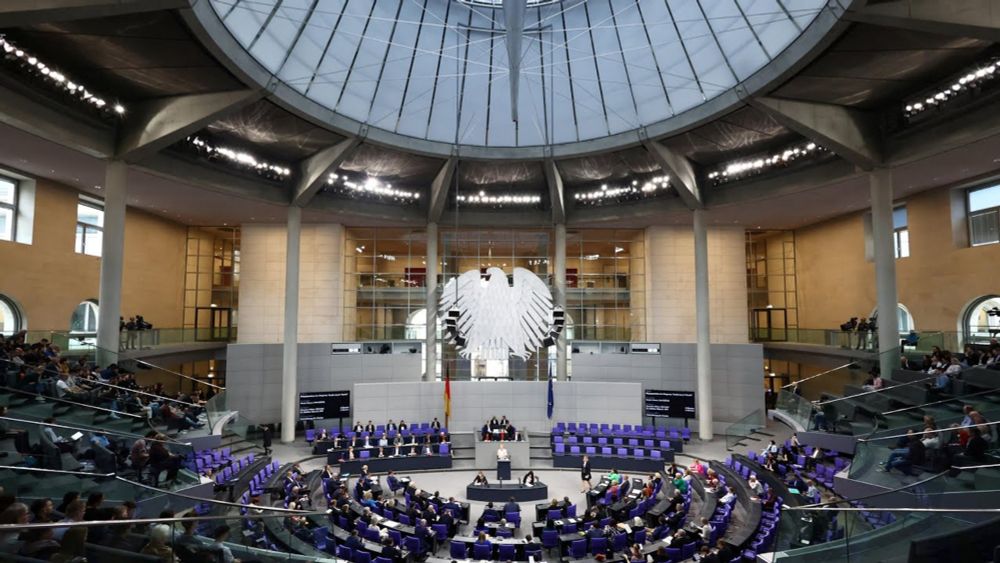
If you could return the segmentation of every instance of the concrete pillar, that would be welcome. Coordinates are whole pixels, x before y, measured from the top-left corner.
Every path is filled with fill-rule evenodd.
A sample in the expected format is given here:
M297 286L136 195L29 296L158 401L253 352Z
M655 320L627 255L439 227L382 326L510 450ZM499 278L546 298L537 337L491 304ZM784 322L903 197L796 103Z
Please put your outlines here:
M111 160L106 165L103 236L101 253L97 346L96 360L101 367L117 361L120 344L119 318L121 314L121 301L123 270L127 181L127 166L123 161Z
M695 266L697 357L697 410L699 439L710 441L713 437L713 407L710 335L709 282L707 233L703 209L695 209L694 214L694 226Z
M427 238L426 265L426 325L425 348L425 365L423 381L434 381L436 377L437 353L437 337L436 330L437 324L438 302L437 292L439 268L438 249L438 227L437 223L432 222L427 224L426 234Z
M566 296L566 257L567 237L565 224L556 224L555 228L553 276L553 284L555 305L566 310L567 301ZM556 380L565 381L568 375L568 365L566 331L564 327L556 342Z
M295 427L297 420L297 362L300 252L301 218L302 208L293 205L288 208L286 254L284 320L283 359L281 409L281 441L287 443L293 442L295 438Z
M876 282L879 366L884 377L890 376L894 367L898 366L899 354L899 332L897 312L898 301L896 283L894 239L892 171L887 169L880 169L870 173L870 189L873 242Z

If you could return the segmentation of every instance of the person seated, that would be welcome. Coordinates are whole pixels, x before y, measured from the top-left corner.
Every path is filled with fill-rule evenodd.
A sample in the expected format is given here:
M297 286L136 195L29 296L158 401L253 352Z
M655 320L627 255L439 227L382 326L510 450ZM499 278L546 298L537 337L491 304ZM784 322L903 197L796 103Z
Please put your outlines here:
M734 501L737 497L735 490L732 486L727 486L724 494L718 499L721 504L728 504Z
M479 471L474 479L473 484L483 486L488 486L488 481L483 471Z
M539 481L532 470L529 470L521 480L522 485L529 486L533 486Z
M392 537L387 537L383 540L381 552L381 557L388 558L395 562L400 560L401 556L401 552L399 550L394 544Z
M518 514L520 511L520 505L516 502L514 497L509 497L508 502L504 505L503 510L504 514L517 512Z
M757 478L756 475L750 475L747 481L747 485L750 490L753 497L758 498L763 492L763 486Z
M484 424L481 430L481 440L485 442L486 441L492 441L492 433L490 428L488 424Z
M691 471L695 474L703 477L706 473L706 466L702 464L701 460L696 458L690 467Z
M876 371L872 373L871 377L861 387L866 391L874 391L882 389L884 386L884 381L880 373Z
M884 466L879 470L888 473L893 469L898 469L906 475L911 475L910 471L912 466L923 463L925 454L925 448L918 435L910 429L907 433L908 446L907 447L894 449L887 460L881 464Z

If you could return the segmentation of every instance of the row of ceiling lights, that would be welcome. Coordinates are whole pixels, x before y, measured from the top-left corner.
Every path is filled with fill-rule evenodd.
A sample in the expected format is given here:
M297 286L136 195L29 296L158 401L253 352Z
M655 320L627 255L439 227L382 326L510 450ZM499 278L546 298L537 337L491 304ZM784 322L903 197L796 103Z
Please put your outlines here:
M456 199L458 203L473 205L485 205L497 207L512 206L526 206L537 205L541 203L541 196L536 194L505 194L489 195L484 191L480 191L476 194L472 195L458 195Z
M979 87L984 83L996 79L1000 74L998 67L1000 63L1000 58L995 58L987 63L981 63L960 77L952 83L943 87L937 91L932 91L918 99L907 102L904 108L904 115L909 118L932 109L940 107L944 104L971 90Z
M216 145L200 136L190 136L186 141L197 151L203 154L210 159L223 159L239 166L244 167L266 177L277 180L282 180L290 176L292 172L290 168L263 160L247 152L220 145Z
M757 158L741 159L730 162L707 174L708 179L717 185L764 173L777 168L786 167L797 161L826 152L825 148L811 141L788 147L781 151L773 153L767 156Z
M110 115L125 115L126 109L121 103L111 103L77 81L72 80L64 74L43 61L33 54L23 49L9 40L6 36L0 35L0 47L3 51L5 60L26 70L48 83L62 93Z
M574 194L574 199L581 205L599 205L609 203L619 203L629 201L634 201L656 196L666 191L670 184L670 177L666 175L659 175L644 181L634 179L622 185L601 184L600 188L587 191L579 191Z
M409 202L420 198L420 192L397 189L393 187L391 183L384 182L374 177L368 176L364 180L351 178L342 174L332 173L328 175L327 184L346 194L372 196L392 199L403 202Z

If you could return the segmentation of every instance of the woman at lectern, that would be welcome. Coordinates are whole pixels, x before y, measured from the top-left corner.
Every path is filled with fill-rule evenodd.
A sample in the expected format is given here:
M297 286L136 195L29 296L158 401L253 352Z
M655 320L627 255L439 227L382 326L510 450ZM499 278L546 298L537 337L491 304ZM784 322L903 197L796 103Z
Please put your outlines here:
M484 471L479 471L474 479L473 484L475 485L488 486L488 482L487 478L483 472Z

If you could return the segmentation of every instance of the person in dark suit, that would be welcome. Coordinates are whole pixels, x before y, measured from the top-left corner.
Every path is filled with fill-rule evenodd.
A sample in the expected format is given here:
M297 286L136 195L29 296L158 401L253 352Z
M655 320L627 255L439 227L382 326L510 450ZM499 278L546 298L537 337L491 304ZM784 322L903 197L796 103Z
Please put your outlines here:
M431 428L435 430L436 431L440 431L442 425L436 416L430 424Z
M503 510L504 513L520 512L520 507L513 497L510 497L507 503L504 505Z
M528 535L525 537L524 552L528 553L536 551L541 550L541 545L535 541L532 535Z
M273 435L273 428L271 424L267 424L262 426L262 446L265 451L265 455L269 455L271 452L272 441Z
M364 432L364 427L360 421L357 421L353 427L353 432L358 433Z
M366 425L365 424L364 431L371 433L376 431L376 427L374 424L370 419Z
M392 431L397 430L397 425L391 420L393 419L389 419L388 423L386 425L386 431Z
M399 550L394 544L392 538L387 537L384 541L381 552L381 556L390 559L394 561L399 561L401 554Z
M589 457L585 455L582 460L581 472L582 486L581 492L587 493L592 487L591 480L591 467Z
M357 530L353 530L350 535L345 542L345 545L353 550L363 550L364 548L363 543L358 534Z
M407 430L410 427L404 422L406 421L401 419L398 426L398 430L401 431Z

